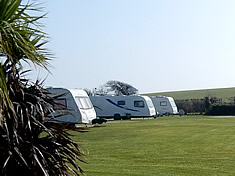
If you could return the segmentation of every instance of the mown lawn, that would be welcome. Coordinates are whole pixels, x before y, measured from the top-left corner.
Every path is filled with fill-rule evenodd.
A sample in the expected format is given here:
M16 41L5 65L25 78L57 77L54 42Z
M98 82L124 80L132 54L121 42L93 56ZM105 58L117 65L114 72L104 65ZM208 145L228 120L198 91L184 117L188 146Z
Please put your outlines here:
M200 116L189 116L181 117L177 116L175 117L162 117L157 119L133 120L137 122L117 123L108 123L97 127L89 128L89 132L85 133L71 132L75 135L74 140L78 142L83 149L87 159L88 164L80 164L88 176L150 176L154 175L159 176L164 176L183 175L187 176L198 175L202 176L217 175L235 175L235 118L211 118Z

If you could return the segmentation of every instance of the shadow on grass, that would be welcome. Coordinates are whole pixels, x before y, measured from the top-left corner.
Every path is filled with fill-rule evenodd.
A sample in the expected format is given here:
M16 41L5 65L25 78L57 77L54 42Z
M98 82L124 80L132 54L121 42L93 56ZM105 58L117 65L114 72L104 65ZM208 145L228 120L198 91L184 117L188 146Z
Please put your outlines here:
M94 128L103 127L107 127L104 125L94 125Z

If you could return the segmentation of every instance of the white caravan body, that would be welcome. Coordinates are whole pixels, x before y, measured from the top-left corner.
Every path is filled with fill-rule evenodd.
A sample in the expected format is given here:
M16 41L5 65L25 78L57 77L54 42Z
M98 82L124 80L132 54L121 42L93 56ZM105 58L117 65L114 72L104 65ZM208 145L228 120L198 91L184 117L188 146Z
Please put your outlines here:
M61 114L67 114L59 117L56 117L56 121L52 118L47 121L51 122L52 121L64 123L91 123L93 119L97 118L96 117L96 113L87 93L84 90L80 89L74 89L54 88L48 88L47 90L50 92L52 97L58 96L56 102L57 102L62 106L56 105L56 107L53 107L55 111L52 115L53 116L57 116ZM63 95L61 96L58 95Z
M163 115L178 114L178 110L174 100L172 97L160 96L150 96L151 99L154 105L156 112L160 114L158 115Z
M148 117L155 116L156 112L152 102L150 98L147 96L134 95L128 96L113 96L109 95L111 96L90 96L91 101L95 109L96 113L98 117L114 117L114 119L118 119L128 117L126 118L137 117Z

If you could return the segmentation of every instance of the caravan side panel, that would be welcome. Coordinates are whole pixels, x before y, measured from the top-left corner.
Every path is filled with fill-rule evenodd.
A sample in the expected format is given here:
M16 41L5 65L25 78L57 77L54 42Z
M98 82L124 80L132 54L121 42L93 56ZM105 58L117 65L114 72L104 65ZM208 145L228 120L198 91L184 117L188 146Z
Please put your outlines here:
M64 105L61 110L61 107L54 107L55 111L52 115L57 116L55 115L65 114L67 114L56 118L56 121L64 123L91 123L92 120L96 118L96 113L92 104L87 94L84 90L80 89L73 89L53 88L49 88L48 91L52 93L51 97L52 96L56 96L64 94L63 96L59 97L57 101L62 104ZM48 120L53 122L53 119Z
M52 108L56 111L50 115L55 117L57 118L52 118L47 121L51 122L68 123L82 123L81 114L75 101L73 96L69 90L68 89L58 88L49 88L47 89L51 94L50 96L54 97L56 96L63 95L56 99L56 101L62 106L58 105L57 105ZM63 115L61 114L67 114L65 115L61 116L58 115ZM57 117L55 116L59 116L60 117Z
M157 112L161 115L172 114L177 114L177 110L178 111L175 103L173 98L172 97L160 96L152 96L150 97L154 105L156 112Z
M113 117L116 115L118 115L122 117L147 117L152 116L153 111L149 110L149 105L146 100L143 96L91 96L90 98L98 116L101 117ZM152 108L154 109L153 105Z

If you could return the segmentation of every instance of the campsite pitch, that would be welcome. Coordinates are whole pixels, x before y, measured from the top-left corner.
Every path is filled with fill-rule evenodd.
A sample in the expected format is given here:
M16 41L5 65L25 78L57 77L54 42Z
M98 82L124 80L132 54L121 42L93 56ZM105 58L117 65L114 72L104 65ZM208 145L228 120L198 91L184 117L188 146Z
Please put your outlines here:
M174 117L163 117L155 119L139 119L137 123L109 123L101 125L99 128L89 128L89 132L85 133L72 132L75 141L79 143L83 149L87 159L87 164L82 164L82 167L88 176L150 176L154 175L159 176L189 176L204 175L209 176L220 175L235 175L235 118L211 118L203 116L188 116L182 117L176 116Z

